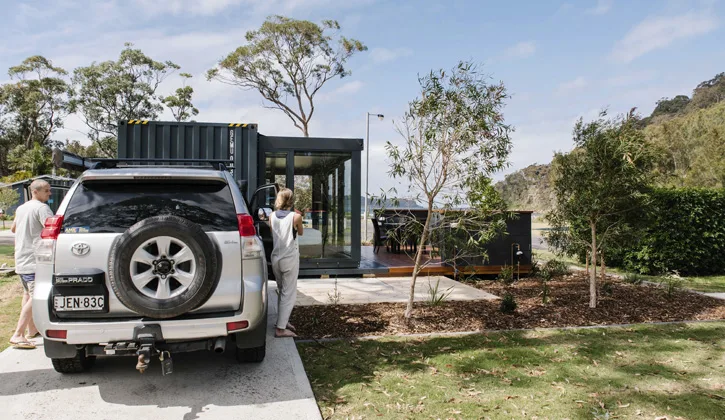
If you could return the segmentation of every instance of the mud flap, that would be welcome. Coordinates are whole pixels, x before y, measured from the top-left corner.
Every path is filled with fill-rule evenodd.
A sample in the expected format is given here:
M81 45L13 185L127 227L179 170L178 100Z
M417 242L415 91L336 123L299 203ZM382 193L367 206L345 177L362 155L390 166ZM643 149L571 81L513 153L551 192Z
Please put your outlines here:
M71 358L75 357L77 352L75 345L70 345L63 342L55 341L44 339L43 341L43 345L45 353L48 358L60 359L64 359Z
M267 328L267 319L268 305L266 305L264 316L256 326L249 330L241 332L235 334L235 339L237 348L241 349L254 348L264 346L266 342Z

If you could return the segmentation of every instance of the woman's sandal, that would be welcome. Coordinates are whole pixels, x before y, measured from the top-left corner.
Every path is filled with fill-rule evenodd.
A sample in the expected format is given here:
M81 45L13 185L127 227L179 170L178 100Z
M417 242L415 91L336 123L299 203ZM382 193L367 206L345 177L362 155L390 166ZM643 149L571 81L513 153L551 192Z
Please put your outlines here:
M287 323L286 328L286 329L296 333L296 327L291 324L292 323Z
M9 341L9 345L10 344L16 349L35 349L36 347L34 344L28 341L21 341L17 342Z

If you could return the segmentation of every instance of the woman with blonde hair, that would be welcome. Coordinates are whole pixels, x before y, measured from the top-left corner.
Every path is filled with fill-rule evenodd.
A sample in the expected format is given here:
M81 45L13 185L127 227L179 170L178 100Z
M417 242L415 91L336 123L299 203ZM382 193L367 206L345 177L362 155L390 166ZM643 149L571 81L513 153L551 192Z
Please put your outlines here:
M288 322L296 300L297 290L297 280L299 272L299 250L296 236L303 234L303 223L301 215L292 211L294 196L292 190L284 188L278 192L275 203L275 210L270 217L270 223L273 239L273 250L271 254L272 268L277 284L278 292L278 316L275 333L275 337L296 337L295 328Z

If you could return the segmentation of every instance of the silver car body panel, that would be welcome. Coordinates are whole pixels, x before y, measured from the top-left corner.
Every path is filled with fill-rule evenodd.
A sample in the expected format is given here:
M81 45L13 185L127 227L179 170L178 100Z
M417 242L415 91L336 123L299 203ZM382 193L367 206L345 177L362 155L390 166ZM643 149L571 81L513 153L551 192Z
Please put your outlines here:
M43 336L47 339L47 330L67 330L66 340L50 339L71 344L94 344L133 340L134 328L149 323L160 325L165 340L192 340L223 336L227 335L227 322L248 321L248 330L266 322L267 292L267 266L264 252L257 258L242 259L242 242L238 231L230 232L206 232L222 254L222 272L217 287L206 303L191 313L198 316L188 319L145 319L124 306L114 294L107 276L109 253L113 242L120 233L61 233L55 242L54 263L37 262L36 268L36 282L33 298L33 315L35 323ZM105 283L109 294L108 304L109 312L104 319L58 320L51 314L52 280L54 274L68 274L81 273L89 270L102 270L106 275ZM237 214L249 214L242 195L229 172L202 169L145 167L93 170L85 171L70 189L59 207L58 215L64 214L73 195L81 183L87 180L120 179L136 179L151 180L155 177L216 180L229 184ZM72 252L73 244L84 243L91 249L87 254L80 256ZM263 243L259 237L254 237L258 246L263 250Z

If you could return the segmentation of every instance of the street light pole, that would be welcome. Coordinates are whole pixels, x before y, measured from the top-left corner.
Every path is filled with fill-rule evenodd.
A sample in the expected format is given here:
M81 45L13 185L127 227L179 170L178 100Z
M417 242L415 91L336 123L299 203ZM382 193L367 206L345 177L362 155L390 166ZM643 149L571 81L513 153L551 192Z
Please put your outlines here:
M367 227L368 219L369 181L369 117L372 115L376 116L382 121L385 115L381 114L372 114L366 111L366 147L365 145L366 153L366 182L365 195L364 218L363 222L364 228L364 241L367 242L368 240L368 231Z

